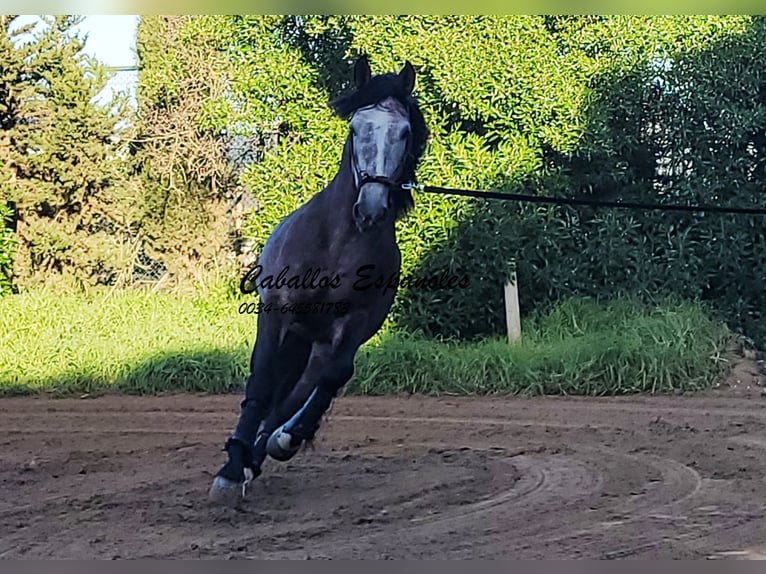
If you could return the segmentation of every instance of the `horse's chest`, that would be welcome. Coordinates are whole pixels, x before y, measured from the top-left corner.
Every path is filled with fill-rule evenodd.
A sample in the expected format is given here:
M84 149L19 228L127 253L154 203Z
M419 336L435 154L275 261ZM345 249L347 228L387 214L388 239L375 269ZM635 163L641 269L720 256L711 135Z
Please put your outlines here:
M282 250L279 256L264 262L263 276L265 280L258 283L262 302L275 306L294 305L310 306L313 310L319 304L353 303L354 307L370 303L373 297L378 299L375 305L390 304L396 291L395 286L400 264L400 253L395 241L385 237L377 241L354 239L321 240L316 243L316 249L290 250L291 256L285 257L287 250Z

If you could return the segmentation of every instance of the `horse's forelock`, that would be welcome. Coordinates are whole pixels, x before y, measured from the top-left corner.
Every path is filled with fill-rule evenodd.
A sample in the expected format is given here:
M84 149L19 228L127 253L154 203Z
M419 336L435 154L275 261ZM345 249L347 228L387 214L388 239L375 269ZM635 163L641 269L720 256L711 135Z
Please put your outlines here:
M346 118L361 108L374 105L387 98L392 97L398 100L406 106L408 95L404 90L397 74L382 74L372 78L360 88L331 102L330 105L339 116Z
M340 97L329 104L339 117L347 118L359 109L376 105L380 102L389 98L393 98L403 105L409 115L412 133L412 144L410 152L414 157L413 171L423 153L429 134L422 114L414 97L403 90L400 79L397 74L390 73L376 76L370 79L365 85L349 94Z

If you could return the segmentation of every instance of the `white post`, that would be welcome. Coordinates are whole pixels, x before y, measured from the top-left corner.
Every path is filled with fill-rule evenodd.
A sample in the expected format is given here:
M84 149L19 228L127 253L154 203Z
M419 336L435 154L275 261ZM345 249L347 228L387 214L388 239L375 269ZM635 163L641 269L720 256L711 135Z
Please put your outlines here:
M521 327L519 306L518 293L518 283L515 270L504 286L505 309L507 329L509 344L512 344L521 338Z

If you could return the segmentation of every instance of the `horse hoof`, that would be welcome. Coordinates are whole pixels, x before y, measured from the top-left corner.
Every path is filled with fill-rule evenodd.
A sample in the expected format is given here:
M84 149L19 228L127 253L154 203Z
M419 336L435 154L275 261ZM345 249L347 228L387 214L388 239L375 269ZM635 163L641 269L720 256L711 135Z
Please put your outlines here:
M292 458L298 451L300 447L300 443L296 446L292 446L292 436L288 433L283 431L281 426L270 435L266 445L267 454L273 459L284 462Z
M253 476L251 469L245 469L245 482L239 482L233 481L220 476L216 476L209 491L209 500L214 503L232 507L236 507L245 499L247 487Z
M219 476L216 476L209 491L209 500L214 503L232 507L236 507L241 502L242 498L243 483L234 482Z

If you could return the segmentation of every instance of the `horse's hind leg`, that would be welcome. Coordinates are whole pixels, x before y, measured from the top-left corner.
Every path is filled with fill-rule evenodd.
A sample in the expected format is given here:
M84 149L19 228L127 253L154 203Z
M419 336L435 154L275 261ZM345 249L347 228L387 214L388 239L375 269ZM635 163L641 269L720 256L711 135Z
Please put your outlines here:
M314 343L307 367L290 396L280 407L280 411L277 416L281 421L288 420L280 427L275 429L267 441L266 450L272 458L283 461L292 458L297 452L304 441L312 439L317 430L322 417L332 403L338 392L353 376L354 368L354 358L358 345L345 345L340 348L334 348L330 345Z
M315 403L315 397L320 390L316 386L307 397L301 397L305 400L292 415L283 416L279 418L279 422L268 427L264 426L263 432L270 431L268 439L265 445L266 452L273 458L280 461L287 461L296 454L304 442L312 440L316 432L319 428L321 417L328 408L334 398L334 394L327 403L327 407L324 408L313 425L304 415L310 405ZM303 425L299 426L302 418Z
M253 452L258 430L271 405L275 392L287 377L297 378L301 373L296 368L295 354L308 354L308 346L295 338L287 337L280 342L280 325L278 317L261 314L258 319L258 330L250 364L250 373L246 383L245 396L241 404L240 416L236 428L225 444L224 448L228 455L228 460L218 472L209 492L211 500L233 504L239 501L245 481L260 474L260 461L254 460Z
M313 389L306 389L302 386L297 384L289 395L277 403L265 420L259 433L254 450L254 458L262 463L267 454L268 439L279 427L288 421L292 417L299 416L296 412L307 402ZM272 458L276 458L279 460L286 460L288 459L275 457L272 452ZM306 440L313 438L313 432L310 436L305 436Z
M291 333L287 335L295 339L289 342L287 347L290 354L284 375L273 397L271 407L261 426L252 449L252 459L254 468L260 468L266 457L266 443L268 438L272 433L286 418L281 418L282 405L292 394L297 383L305 369L310 355L311 347L311 342L299 338Z

